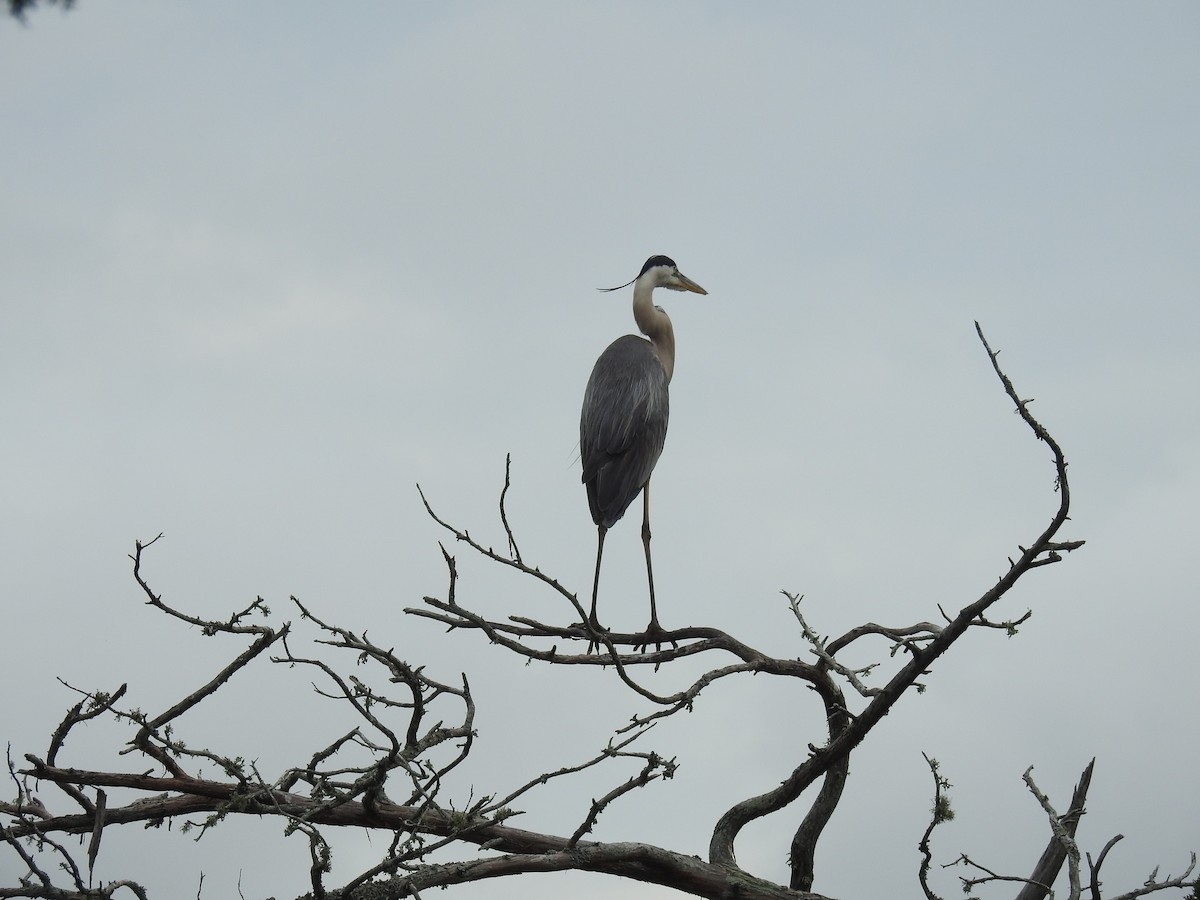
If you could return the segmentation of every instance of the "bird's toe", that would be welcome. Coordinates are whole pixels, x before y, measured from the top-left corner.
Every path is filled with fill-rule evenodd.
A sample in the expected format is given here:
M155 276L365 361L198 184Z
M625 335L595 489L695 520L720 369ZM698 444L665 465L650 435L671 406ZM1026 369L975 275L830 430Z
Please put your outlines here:
M635 653L647 651L650 644L654 644L656 652L660 651L663 643L670 643L673 649L678 649L678 642L670 637L667 631L661 627L657 620L653 619L642 634L645 639L634 646Z

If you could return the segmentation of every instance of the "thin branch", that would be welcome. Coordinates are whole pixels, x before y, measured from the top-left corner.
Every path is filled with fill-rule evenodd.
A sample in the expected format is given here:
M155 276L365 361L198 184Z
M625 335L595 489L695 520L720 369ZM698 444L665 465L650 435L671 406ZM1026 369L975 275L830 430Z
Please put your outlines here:
M1099 880L1100 870L1109 852L1119 841L1123 839L1125 835L1117 834L1107 842L1094 862L1089 852L1087 856L1090 876L1089 881L1089 888L1092 900L1101 900L1100 888L1102 884Z
M46 758L49 764L54 765L59 752L65 744L68 735L75 726L109 712L127 691L127 684L122 684L113 694L86 692L72 686L60 678L59 682L69 689L84 695L84 699L71 708L52 735ZM73 799L86 812L94 812L95 807L87 796L70 785L59 785L60 789Z
M856 669L851 669L841 664L827 648L825 639L821 638L808 624L800 609L800 603L804 597L785 591L781 591L789 602L789 607L800 625L805 639L812 645L813 653L817 655L824 667L844 677L860 695L867 698L877 696L881 689L867 687L858 676L867 676L879 663L875 663Z
M153 719L144 721L140 730L131 743L137 748L160 763L165 768L177 777L187 777L187 774L167 749L153 745L152 739L164 725L179 717L213 694L237 673L281 638L287 635L289 627L286 623L278 632L253 626L260 636L249 647L207 683ZM121 753L131 752L131 747Z
M1193 880L1192 875L1196 868L1197 862L1197 853L1191 852L1189 865L1181 875L1158 880L1157 875L1158 867L1155 868L1142 886L1113 898L1113 900L1131 900L1160 890L1192 887L1194 893L1200 893L1200 879Z
M960 876L963 892L967 893L979 885L995 882L1004 882L1021 883L1027 887L1034 886L1049 891L1051 886L1042 884L1036 884L1023 877L1000 874L978 863L965 854L961 854L955 861L943 866L943 868L960 865L966 866L977 869L985 873L984 877L970 878Z
M485 547L471 538L468 532L461 531L437 516L418 483L417 489L427 513L436 523L454 535L456 540L466 543L477 552L493 561L515 569L548 585L557 593L568 601L580 616L581 622L586 620L586 615L576 596L568 590L555 579L543 573L536 567L530 567L519 559L502 556L489 547Z
M930 769L934 782L935 789L930 821L918 845L922 858L918 873L919 882L927 900L943 900L928 885L928 874L932 859L929 843L933 830L939 825L954 818L954 814L945 791L952 785L939 773L939 762L923 753L925 759Z
M561 768L551 772L544 773L518 787L503 797L480 809L481 814L490 814L508 808L519 798L535 788L546 784L552 780L581 772L594 767L609 759L615 758L652 728L653 724L643 726L615 745L611 741L599 754L582 763Z
M592 830L600 814L615 800L636 788L645 786L654 780L673 777L677 767L675 760L665 760L653 753L640 754L647 762L640 773L614 788L598 800L593 800L588 815L568 840L569 846L575 847L581 838ZM614 753L613 755L635 755Z
M499 513L507 538L509 551L516 562L521 564L521 556L512 530L508 522L505 502L511 483L510 479L511 465L511 453L506 453L504 486L501 492L499 503Z
M156 594L141 574L141 568L144 551L155 544L164 536L161 532L153 539L147 542L135 541L135 553L129 557L134 563L133 571L135 579L148 599L146 603L171 616L201 628L204 635L210 636L220 632L252 634L263 634L271 630L265 626L253 625L242 625L242 620L254 614L268 615L270 611L260 596L246 608L234 614L225 622L207 620L186 614L169 606L163 602L160 595Z

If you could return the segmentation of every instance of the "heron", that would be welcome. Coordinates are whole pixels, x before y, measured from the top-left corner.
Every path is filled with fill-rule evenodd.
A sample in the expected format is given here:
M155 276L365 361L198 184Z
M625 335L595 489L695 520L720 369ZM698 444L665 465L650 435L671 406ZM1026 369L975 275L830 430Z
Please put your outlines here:
M662 634L656 610L650 546L649 503L649 481L664 446L668 422L668 387L674 371L676 341L671 322L664 309L653 304L653 292L657 287L706 295L708 291L681 273L673 259L658 254L649 258L636 278L619 287L600 290L615 291L633 285L633 317L644 338L630 334L617 338L597 359L585 390L580 421L580 444L582 472L592 519L599 529L591 608L587 625L597 634L603 630L597 618L598 583L606 534L639 495L643 497L642 535L648 578L651 618L646 635Z

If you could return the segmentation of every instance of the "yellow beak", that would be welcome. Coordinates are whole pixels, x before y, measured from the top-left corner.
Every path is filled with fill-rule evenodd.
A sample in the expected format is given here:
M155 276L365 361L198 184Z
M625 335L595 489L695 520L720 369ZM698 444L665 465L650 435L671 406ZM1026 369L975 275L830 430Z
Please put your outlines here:
M677 273L682 287L688 291L703 295L707 295L707 291L697 283L688 278L681 273Z

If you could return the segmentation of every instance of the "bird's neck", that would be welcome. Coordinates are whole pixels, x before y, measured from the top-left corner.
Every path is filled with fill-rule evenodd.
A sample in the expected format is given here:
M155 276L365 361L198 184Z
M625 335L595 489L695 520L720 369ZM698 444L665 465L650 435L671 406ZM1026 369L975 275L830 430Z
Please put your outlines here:
M634 287L633 311L635 320L641 332L649 338L665 371L668 383L672 378L675 358L675 341L673 329L670 319L664 311L654 305L652 300L653 286L639 280Z

